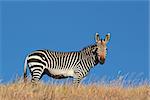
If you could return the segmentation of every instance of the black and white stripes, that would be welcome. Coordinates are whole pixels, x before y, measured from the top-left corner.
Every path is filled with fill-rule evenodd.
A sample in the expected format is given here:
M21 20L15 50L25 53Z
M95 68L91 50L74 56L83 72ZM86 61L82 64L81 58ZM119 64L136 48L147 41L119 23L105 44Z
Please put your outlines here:
M26 67L28 66L32 76L32 82L40 80L44 74L50 75L49 76L57 79L70 77L74 78L74 84L78 84L82 78L84 78L88 73L92 67L96 65L100 62L104 62L99 60L104 60L104 59L105 56L100 55L106 52L106 45L102 46L106 41L103 40L101 43L96 42L96 44L86 47L80 51L74 52L60 52L45 50L38 50L31 53L26 57L24 68L24 78L26 78L26 72L27 68ZM102 57L103 59L98 59ZM102 48L99 48L100 47Z

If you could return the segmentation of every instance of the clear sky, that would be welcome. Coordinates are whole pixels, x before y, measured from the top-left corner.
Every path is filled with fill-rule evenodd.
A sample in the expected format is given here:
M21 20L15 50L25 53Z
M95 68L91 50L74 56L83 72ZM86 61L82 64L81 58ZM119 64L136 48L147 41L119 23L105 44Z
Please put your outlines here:
M119 71L122 74L132 74L140 75L141 78L148 78L148 14L148 2L144 1L133 2L127 1L128 2L111 1L79 2L70 2L66 1L62 2L43 1L37 2L38 1L28 2L12 2L1 2L1 30L1 52L0 67L1 69L0 74L0 78L4 82L8 82L13 79L16 75L23 76L23 70L24 60L27 54L34 50L41 49L47 49L59 51L76 51L80 50L84 47L95 43L94 36L95 36L95 32L99 32L101 37L105 36L107 32L111 32L111 39L108 45L108 54L104 65L98 65L93 68L90 73L84 81L85 81L92 76L98 80L105 76L112 78L116 77ZM29 76L29 70L28 73Z

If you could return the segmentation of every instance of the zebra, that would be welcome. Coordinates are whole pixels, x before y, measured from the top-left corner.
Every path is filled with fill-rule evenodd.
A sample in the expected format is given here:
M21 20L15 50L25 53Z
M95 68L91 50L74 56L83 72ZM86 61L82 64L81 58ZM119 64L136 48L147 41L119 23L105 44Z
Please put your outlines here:
M107 48L106 44L109 42L110 38L110 33L108 33L105 37L105 39L101 39L98 33L96 33L95 36L96 43L83 48L83 49L79 51L69 52L62 52L46 50L37 50L32 52L26 57L24 67L24 81L28 80L27 79L27 66L28 66L32 77L31 82L37 82L41 79L44 74L46 74L51 77L55 79L61 79L70 77L73 78L73 84L77 84L78 85L83 78L88 75L89 70L98 64L104 64L107 52Z

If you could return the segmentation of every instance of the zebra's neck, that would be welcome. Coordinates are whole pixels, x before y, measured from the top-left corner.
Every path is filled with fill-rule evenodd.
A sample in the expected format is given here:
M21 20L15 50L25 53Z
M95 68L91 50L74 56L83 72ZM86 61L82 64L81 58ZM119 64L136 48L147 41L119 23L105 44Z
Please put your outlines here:
M95 43L94 45L90 45L86 47L81 50L82 59L84 59L93 64L92 65L91 67L97 65L98 64L98 60L96 50L97 50L97 46Z

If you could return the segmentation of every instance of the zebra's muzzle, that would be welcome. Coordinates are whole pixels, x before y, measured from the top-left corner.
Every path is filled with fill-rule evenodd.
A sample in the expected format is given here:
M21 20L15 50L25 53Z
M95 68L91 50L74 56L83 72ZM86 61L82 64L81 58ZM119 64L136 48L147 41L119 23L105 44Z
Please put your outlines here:
M99 57L99 60L100 64L104 64L105 62L105 58L103 57Z

